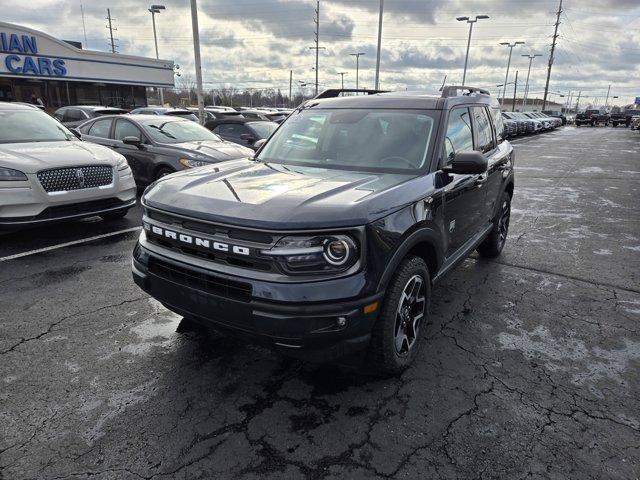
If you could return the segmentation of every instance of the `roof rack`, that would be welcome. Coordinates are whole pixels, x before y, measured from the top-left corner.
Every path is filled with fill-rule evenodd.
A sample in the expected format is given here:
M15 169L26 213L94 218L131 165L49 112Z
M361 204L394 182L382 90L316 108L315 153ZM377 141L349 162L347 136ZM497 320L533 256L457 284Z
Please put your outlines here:
M490 92L484 89L476 87L462 86L451 85L443 87L441 97L444 98L459 96L458 90L462 90L468 92L461 95L469 95L477 93L479 94L490 95Z
M313 99L317 99L332 98L339 97L341 93L363 93L369 95L381 93L387 93L387 90L379 90L359 89L355 89L348 88L344 89L328 89L316 95Z

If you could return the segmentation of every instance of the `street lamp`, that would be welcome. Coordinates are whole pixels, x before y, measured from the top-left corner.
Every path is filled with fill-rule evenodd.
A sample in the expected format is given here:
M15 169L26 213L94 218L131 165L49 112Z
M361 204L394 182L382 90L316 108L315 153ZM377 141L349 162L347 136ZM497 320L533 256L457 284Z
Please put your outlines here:
M344 90L344 75L348 74L348 72L337 72L340 76L341 74L341 89Z
M159 59L158 46L156 30L155 18L155 14L160 14L161 10L165 10L165 5L152 5L148 10L152 15L153 30L156 56L156 59ZM159 89L160 99L161 105L164 105L164 100L163 89L161 88Z
M489 19L489 15L477 15L474 19L470 19L470 17L457 17L456 20L459 21L466 21L469 25L469 32L468 41L465 59L464 70L463 75L462 86L466 85L465 84L467 67L471 38L472 34L473 24L477 22L480 19Z
M526 43L523 41L517 41L512 43L508 42L501 42L500 45L508 46L510 48L509 53L507 68L505 77L503 93L502 98L502 103L504 104L505 99L506 95L506 85L508 81L508 77L512 52L513 48L517 45L522 45Z
M358 89L359 85L359 57L366 54L363 52L359 52L357 53L353 53L349 54L356 57L356 90Z
M527 77L525 86L525 90L523 98L523 111L527 110L526 109L526 105L528 94L529 84L530 72L533 59L538 56L541 56L541 54L530 54L526 55L521 55L521 56L529 58L529 63Z

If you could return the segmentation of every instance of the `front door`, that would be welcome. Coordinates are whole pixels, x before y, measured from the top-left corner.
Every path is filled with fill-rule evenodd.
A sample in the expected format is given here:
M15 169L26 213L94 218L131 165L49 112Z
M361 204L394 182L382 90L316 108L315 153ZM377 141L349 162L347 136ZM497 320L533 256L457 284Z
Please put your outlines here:
M135 180L140 183L149 183L153 181L154 159L154 155L149 151L148 142L145 136L138 127L129 120L118 118L115 125L114 132L113 148L126 158L133 172ZM128 145L123 143L124 137L135 137L141 140L143 143L141 149L134 145Z
M444 227L445 233L448 237L447 256L451 256L473 238L478 232L485 220L485 196L486 174L476 175L446 173L442 176L444 184ZM474 150L474 129L471 117L472 113L470 108L453 108L449 113L445 138L443 156L444 166L450 165L457 152Z

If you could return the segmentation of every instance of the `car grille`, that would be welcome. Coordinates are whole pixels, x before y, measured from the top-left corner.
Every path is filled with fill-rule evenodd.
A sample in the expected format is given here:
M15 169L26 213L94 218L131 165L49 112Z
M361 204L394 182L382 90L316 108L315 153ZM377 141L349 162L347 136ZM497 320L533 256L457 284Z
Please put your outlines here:
M37 176L42 186L48 193L79 190L104 186L109 185L113 183L113 170L112 166L95 165L93 166L87 166L44 170L37 173Z
M252 288L250 284L236 281L189 269L160 260L155 258L151 258L149 264L149 272L156 276L180 285L195 289L218 296L234 299L245 302L250 302L252 294Z

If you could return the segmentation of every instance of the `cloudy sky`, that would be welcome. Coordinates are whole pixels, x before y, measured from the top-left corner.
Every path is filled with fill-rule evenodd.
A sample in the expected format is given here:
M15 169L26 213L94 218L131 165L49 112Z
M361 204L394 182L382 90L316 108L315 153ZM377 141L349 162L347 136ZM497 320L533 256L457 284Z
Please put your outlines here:
M531 70L531 92L537 97L543 91L557 0L386 0L383 30L383 48L381 66L381 87L387 89L438 89L445 75L449 84L461 82L468 31L468 24L455 21L456 16L490 15L491 19L479 21L474 28L466 83L497 90L496 85L504 82L508 48L498 44L503 41L526 41L525 45L514 49L509 82L517 71L524 85L528 63L523 54L540 53ZM240 88L278 88L288 92L289 70L293 70L294 83L314 81L313 23L315 0L198 0L204 84L206 90L230 85ZM640 0L564 0L550 91L562 93L582 91L581 104L603 102L609 85L619 104L629 103L640 94L640 28ZM107 50L106 7L110 8L115 21L120 54L154 56L151 16L147 9L153 1L123 0L32 0L18 4L9 0L0 0L3 20L32 27L64 39L84 42L81 3L84 9L88 49ZM373 88L378 20L378 0L321 0L320 33L320 88L340 86L340 72L346 72L345 84L352 87L355 82L355 59L349 53L364 52L360 60L360 85ZM175 60L187 77L193 76L193 44L188 0L157 0L166 6L166 11L157 16L160 57ZM550 98L564 102L557 94Z

